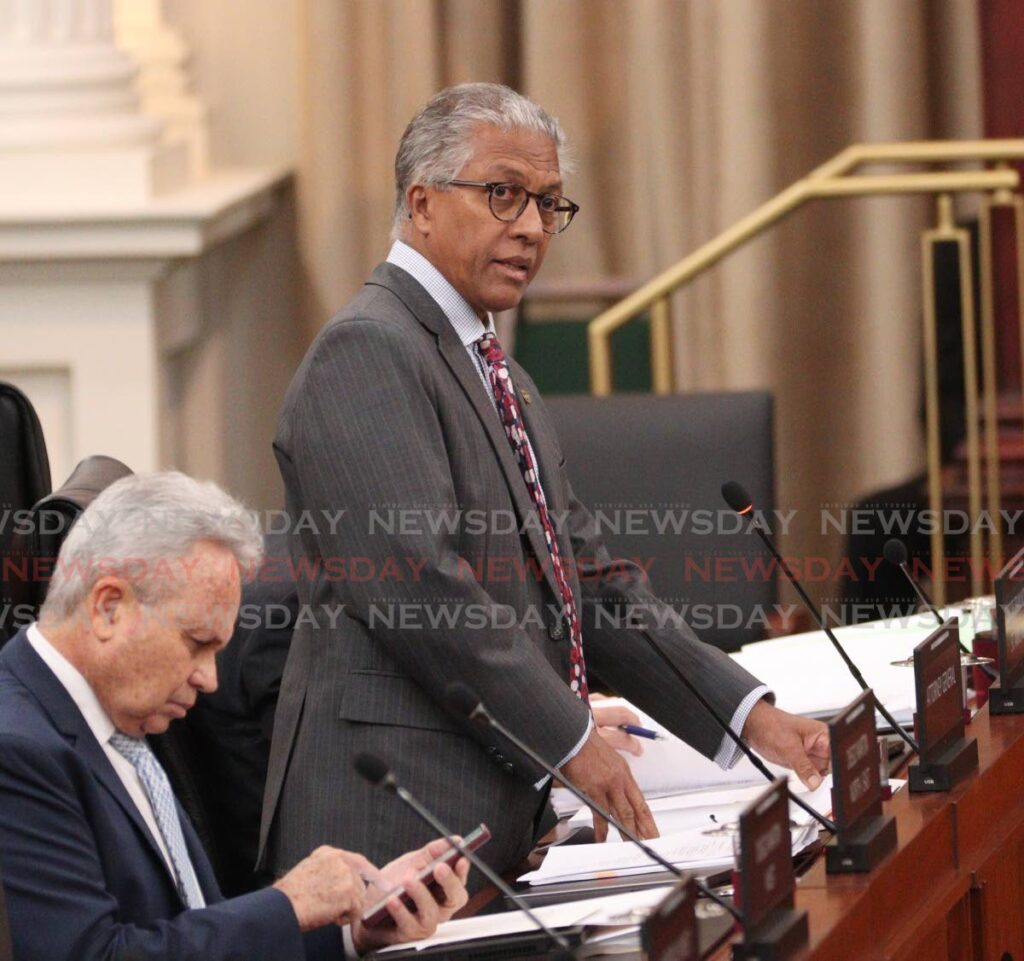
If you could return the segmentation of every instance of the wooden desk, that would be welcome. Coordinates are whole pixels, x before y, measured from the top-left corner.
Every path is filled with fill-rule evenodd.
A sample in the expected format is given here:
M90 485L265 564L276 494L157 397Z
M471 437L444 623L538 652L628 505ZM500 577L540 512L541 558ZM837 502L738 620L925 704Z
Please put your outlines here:
M797 961L1024 961L1024 716L990 717L987 707L978 713L966 731L979 742L979 770L952 793L912 795L905 788L883 807L897 819L898 847L872 873L861 875L826 875L823 855L798 879L796 905L809 913L810 944ZM713 961L728 961L731 951L726 944L712 955ZM494 891L474 897L471 908L478 911Z
M800 961L943 961L1024 961L1024 717L991 717L984 708L967 730L979 742L979 772L948 794L912 795L905 789L884 806L897 819L898 847L874 872L866 875L826 875L822 857L798 881L797 906L809 912L811 942ZM730 957L726 946L714 955L716 961Z

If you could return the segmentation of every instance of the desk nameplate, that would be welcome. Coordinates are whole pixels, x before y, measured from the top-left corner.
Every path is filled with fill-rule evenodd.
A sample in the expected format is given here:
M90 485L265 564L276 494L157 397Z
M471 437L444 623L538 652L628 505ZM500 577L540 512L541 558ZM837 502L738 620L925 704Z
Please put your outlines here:
M978 767L977 741L965 737L963 710L963 685L960 661L958 620L954 617L948 620L914 649L914 665L917 706L917 730L921 761L910 766L908 771L910 791L914 793L948 791Z
M874 695L870 689L860 695L829 723L831 754L833 762L833 815L837 828L837 834L826 848L826 870L831 874L868 872L896 847L897 840L895 818L882 815L882 798L875 727Z
M794 909L795 882L792 861L792 839L789 821L789 799L785 779L775 779L770 788L747 807L740 816L740 848L738 888L743 940L732 947L732 961L782 961L802 949L808 941L808 913Z

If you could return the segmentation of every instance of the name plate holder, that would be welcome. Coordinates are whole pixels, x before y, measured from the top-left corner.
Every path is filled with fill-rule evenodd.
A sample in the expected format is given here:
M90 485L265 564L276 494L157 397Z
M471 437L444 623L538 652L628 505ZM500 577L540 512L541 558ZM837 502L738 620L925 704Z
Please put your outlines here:
M988 689L989 714L996 715L1024 713L1024 550L1020 550L1004 567L996 579L994 585L996 604L996 636L999 684Z
M978 752L976 739L966 738L963 711L962 673L960 663L958 619L954 617L948 620L915 648L913 652L917 706L917 732L920 751L920 762L909 767L909 791L916 793L949 791L978 767Z
M836 835L826 847L826 872L830 874L870 872L897 845L896 819L882 814L882 790L875 733L875 699L871 690L866 690L829 723L833 777L832 798Z
M698 893L691 874L685 874L666 896L653 910L641 928L641 943L648 961L698 961L701 957L696 908Z
M783 961L801 950L808 943L809 931L807 913L794 908L795 881L793 872L788 793L785 780L780 778L744 810L739 819L739 866L737 889L743 940L732 946L732 961Z

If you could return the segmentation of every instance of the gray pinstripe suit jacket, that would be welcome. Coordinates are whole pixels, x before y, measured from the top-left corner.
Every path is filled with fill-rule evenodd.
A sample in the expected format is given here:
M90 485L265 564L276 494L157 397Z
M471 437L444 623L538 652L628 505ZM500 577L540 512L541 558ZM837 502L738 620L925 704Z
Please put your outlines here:
M465 349L436 303L405 270L383 263L355 299L327 325L310 348L286 396L275 445L291 514L345 511L340 523L302 531L300 543L309 576L299 577L299 597L309 614L293 638L278 704L263 813L260 856L271 870L284 871L321 842L361 851L379 863L426 841L432 834L393 798L373 791L352 772L352 760L361 750L379 754L391 763L402 782L456 831L466 832L483 820L495 836L483 852L501 870L530 850L545 796L533 787L544 772L490 735L452 718L442 706L446 684L460 679L477 691L493 713L554 764L567 755L586 729L587 710L568 689L568 631L558 628L558 597L541 529L507 439ZM576 561L571 579L582 616L588 668L710 757L722 736L699 706L668 677L637 631L613 625L607 613L626 603L657 605L635 566L612 563L589 512L575 500L552 424L528 374L511 361L512 380L533 399L521 404L564 558ZM697 641L688 628L651 628L727 718L757 682L719 651Z

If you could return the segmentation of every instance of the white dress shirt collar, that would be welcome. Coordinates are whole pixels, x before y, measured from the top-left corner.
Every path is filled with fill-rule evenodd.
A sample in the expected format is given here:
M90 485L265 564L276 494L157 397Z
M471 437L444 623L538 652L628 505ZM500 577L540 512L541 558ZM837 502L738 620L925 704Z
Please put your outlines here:
M76 705L145 823L162 856L173 880L177 877L167 844L156 820L152 805L137 772L131 763L111 745L110 739L116 729L114 724L100 703L95 693L84 677L43 635L36 622L28 627L27 635L29 643L62 685Z
M37 623L32 623L27 630L28 641L36 652L57 678L75 703L93 734L100 745L106 745L115 730L115 726L100 703L95 693L84 677L73 664L44 637Z
M403 269L425 288L446 316L464 346L470 348L485 334L494 332L493 317L488 312L488 322L484 324L466 300L437 268L427 258L403 241L397 240L392 246L387 258L387 262Z

